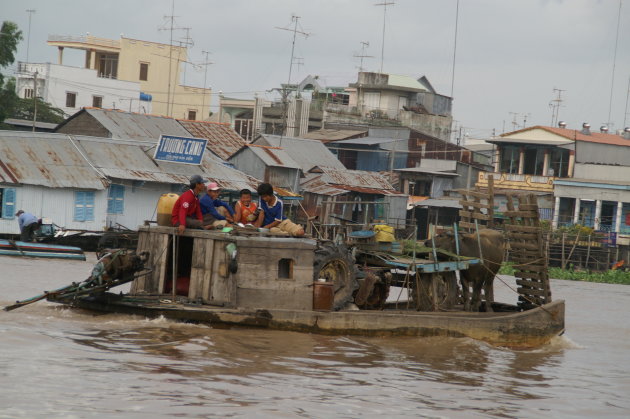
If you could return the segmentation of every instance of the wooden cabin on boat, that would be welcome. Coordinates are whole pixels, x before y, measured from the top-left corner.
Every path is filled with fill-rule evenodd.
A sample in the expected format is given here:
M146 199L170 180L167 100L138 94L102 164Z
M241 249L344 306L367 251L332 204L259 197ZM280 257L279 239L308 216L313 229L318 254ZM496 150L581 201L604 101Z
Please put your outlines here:
M131 295L172 294L173 277L176 279L176 294L185 297L190 301L214 306L248 308L272 307L299 310L313 310L313 269L316 241L312 239L253 235L232 235L220 232L188 229L181 235L175 234L175 229L168 227L140 227L138 249L151 252L147 265L153 267L152 273L133 281Z

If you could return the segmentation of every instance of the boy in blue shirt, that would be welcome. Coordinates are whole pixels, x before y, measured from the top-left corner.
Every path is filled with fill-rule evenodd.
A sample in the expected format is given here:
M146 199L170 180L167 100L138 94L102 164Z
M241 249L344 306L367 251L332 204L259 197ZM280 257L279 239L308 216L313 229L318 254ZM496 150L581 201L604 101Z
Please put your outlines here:
M277 233L284 232L296 237L300 237L304 235L304 231L302 227L294 223L285 217L283 213L283 202L274 195L273 188L269 183L263 183L258 186L257 192L260 197L259 207L262 212L254 224L258 227L269 228L271 233Z
M233 223L234 210L225 202L219 199L220 192L220 188L217 183L211 182L207 188L207 193L200 200L201 212L202 212L205 223L211 223L215 228L224 227L229 223Z

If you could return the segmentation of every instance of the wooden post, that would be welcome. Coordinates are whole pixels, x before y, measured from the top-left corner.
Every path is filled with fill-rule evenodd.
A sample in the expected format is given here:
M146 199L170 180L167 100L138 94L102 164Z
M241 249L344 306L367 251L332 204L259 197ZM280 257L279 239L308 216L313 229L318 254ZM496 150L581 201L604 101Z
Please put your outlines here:
M565 254L565 244L566 232L563 232L562 234L561 247L561 268L564 270L566 267Z
M588 270L591 249L591 235L589 235L588 238L588 242L586 260L586 269Z

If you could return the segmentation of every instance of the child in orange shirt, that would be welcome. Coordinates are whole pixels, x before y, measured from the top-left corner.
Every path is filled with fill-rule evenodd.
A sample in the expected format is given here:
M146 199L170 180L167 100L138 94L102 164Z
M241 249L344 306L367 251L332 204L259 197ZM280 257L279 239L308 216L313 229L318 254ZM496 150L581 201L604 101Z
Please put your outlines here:
M244 189L240 191L240 197L239 201L235 205L234 223L251 224L256 220L258 214L257 210L259 205L252 201L252 192L248 189Z

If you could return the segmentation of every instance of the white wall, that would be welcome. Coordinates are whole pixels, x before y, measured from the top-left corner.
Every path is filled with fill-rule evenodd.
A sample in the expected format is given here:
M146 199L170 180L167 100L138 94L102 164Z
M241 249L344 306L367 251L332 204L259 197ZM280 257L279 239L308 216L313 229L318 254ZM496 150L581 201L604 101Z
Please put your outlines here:
M151 183L133 187L131 181L119 181L115 184L121 184L125 186L123 214L107 214L108 200L108 190L95 191L94 221L84 222L74 221L74 215L75 189L56 189L38 186L25 185L25 186L2 185L3 188L11 187L16 189L16 200L15 211L22 209L35 215L39 218L48 218L57 225L70 229L100 231L108 227L114 227L117 223L135 231L146 220L156 220L156 208L160 196L171 191L170 185ZM0 219L0 234L20 234L16 216L12 219Z
M114 183L125 186L124 195L124 203L123 214L107 214L107 226L116 227L116 223L135 231L145 220L156 220L157 215L156 211L159 198L163 193L171 193L170 185L152 183L138 184L135 188L130 181L114 181ZM107 202L104 209L107 210Z
M151 113L151 102L140 101L140 83L98 77L96 70L53 64L24 64L27 72L16 75L16 90L19 97L24 97L24 89L33 87L33 72L36 68L39 72L38 77L45 80L42 88L38 82L38 95L55 107L62 109L68 116L74 114L83 107L93 107L93 96L102 96L102 107L107 109L112 108L135 112ZM77 94L75 108L66 107L66 92L73 92Z
M3 188L10 187L16 189L16 202L15 207L16 211L20 209L31 213L40 218L49 218L57 225L70 229L80 229L97 231L102 230L106 222L107 196L107 190L95 191L94 221L82 222L74 221L74 205L75 199L74 192L78 189L60 189L29 185L15 186L4 184ZM0 218L0 234L19 234L19 229L17 217L10 219Z

